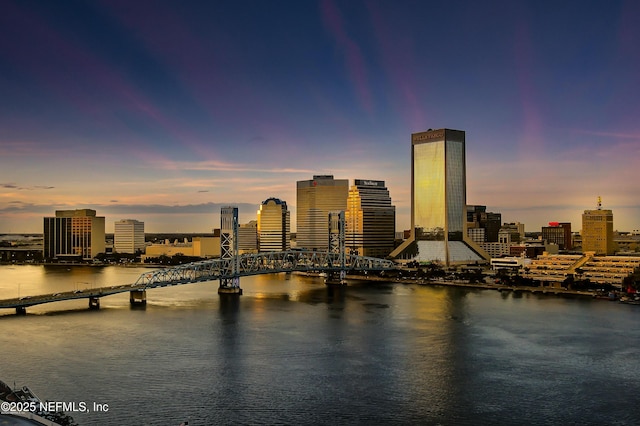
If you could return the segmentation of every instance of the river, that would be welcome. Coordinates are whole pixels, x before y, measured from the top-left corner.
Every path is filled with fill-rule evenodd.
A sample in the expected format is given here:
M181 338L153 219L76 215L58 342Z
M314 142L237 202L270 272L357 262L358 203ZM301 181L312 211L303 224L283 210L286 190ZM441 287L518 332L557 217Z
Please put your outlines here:
M640 326L640 307L589 299L386 283L351 282L346 288L325 287L321 279L280 274L240 278L244 296L221 298L217 293L217 281L149 290L147 308L130 308L127 293L103 298L99 311L89 311L87 299L30 307L24 317L11 310L0 311L0 379L10 385L28 386L43 400L87 405L88 410L66 411L81 425L163 425L268 424L408 424L443 425L548 424L640 425ZM131 283L147 269L116 267L51 267L31 266L0 266L0 298Z

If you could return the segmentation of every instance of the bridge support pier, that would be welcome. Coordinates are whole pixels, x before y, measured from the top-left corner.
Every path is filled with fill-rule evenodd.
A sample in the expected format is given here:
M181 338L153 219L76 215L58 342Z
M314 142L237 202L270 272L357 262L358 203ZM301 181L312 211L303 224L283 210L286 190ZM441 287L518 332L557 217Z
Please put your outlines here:
M325 285L338 286L346 286L346 273L343 269L339 271L328 271L327 276L325 280Z
M18 307L16 307L16 314L19 315L26 315L26 307L22 306Z
M100 298L96 297L90 297L89 300L89 309L92 310L98 310L100 307Z
M218 294L223 295L223 294L238 295L242 295L243 293L242 289L238 287L224 287L220 286L218 290Z
M134 291L130 291L130 304L133 306L146 305L146 290L132 290Z
M218 294L222 295L223 294L229 294L242 295L242 290L239 285L239 277L234 277L232 278L226 278L220 279L220 285L218 289Z

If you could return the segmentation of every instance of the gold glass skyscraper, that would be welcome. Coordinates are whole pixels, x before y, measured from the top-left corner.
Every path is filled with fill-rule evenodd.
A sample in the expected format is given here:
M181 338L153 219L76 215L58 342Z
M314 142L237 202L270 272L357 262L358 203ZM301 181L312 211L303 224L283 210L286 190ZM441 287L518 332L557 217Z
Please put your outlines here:
M356 179L348 194L347 208L345 212L346 228L346 247L349 252L363 256L380 257L386 257L394 249L395 233L395 207L391 203L389 192L384 181Z
M466 180L465 131L440 129L412 134L412 201L411 216L412 226L410 238L391 254L395 257L411 258L420 261L440 261L447 265L454 263L467 263L484 260L488 256L466 236Z

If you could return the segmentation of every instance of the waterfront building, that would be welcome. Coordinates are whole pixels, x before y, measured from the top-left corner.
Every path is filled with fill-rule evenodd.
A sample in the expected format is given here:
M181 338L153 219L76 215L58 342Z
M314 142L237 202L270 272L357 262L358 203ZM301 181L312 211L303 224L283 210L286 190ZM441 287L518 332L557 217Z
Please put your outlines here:
M191 257L211 258L220 256L220 238L219 234L212 237L193 237L190 243L186 237L183 241L176 240L172 242L166 240L162 243L149 245L146 249L145 255L140 256L143 263L148 258L157 258L161 256L166 256L171 257L177 255L181 255Z
M240 224L238 228L238 243L237 248L239 254L248 253L256 253L258 250L258 228L257 221L253 220L245 224Z
M615 249L613 227L613 215L612 210L602 210L601 197L598 197L597 210L585 210L582 216L582 231L581 235L582 241L582 250L584 253L589 252L594 252L601 255L609 255L613 254Z
M411 179L411 237L390 254L395 258L420 261L437 261L449 265L488 261L489 256L467 236L465 131L441 129L412 134L411 139L412 146Z
M328 250L328 219L330 211L343 211L347 210L348 184L348 179L334 179L333 175L314 175L312 180L297 181L297 204L296 208L297 230L297 248L317 250Z
M105 217L98 217L95 210L87 209L78 209L74 210L57 210L54 217L44 217L44 234L43 257L48 260L90 260L100 253L105 253Z
M599 256L590 251L582 255L560 255L546 254L538 256L528 267L523 276L527 278L531 278L538 281L560 285L570 276L577 280L586 280L597 285L611 285L623 291L624 279L640 268L640 257L610 256Z
M355 179L353 186L349 190L345 215L346 226L345 245L347 252L363 256L376 257L385 257L390 254L394 247L395 237L395 207L391 203L389 192L384 181Z
M542 240L551 243L557 244L560 250L569 250L573 249L572 240L571 223L549 222L549 226L542 226Z
M114 250L118 253L129 253L133 254L139 252L143 252L145 248L145 239L144 222L132 219L125 219L114 222Z
M513 270L519 270L529 266L532 260L522 256L520 257L510 257L492 258L490 262L492 270L498 270L502 269Z
M261 204L260 209L257 213L257 219L258 248L259 252L278 251L290 250L290 212L287 207L287 203L277 198L269 198Z

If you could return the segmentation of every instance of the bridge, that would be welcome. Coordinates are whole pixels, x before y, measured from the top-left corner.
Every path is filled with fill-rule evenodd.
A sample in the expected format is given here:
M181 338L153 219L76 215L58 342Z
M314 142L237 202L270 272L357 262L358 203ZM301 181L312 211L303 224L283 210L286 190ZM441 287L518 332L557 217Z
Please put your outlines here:
M89 309L99 309L101 297L130 291L130 301L132 305L146 304L146 290L155 288L218 280L220 284L218 294L241 294L240 277L245 276L276 273L309 272L326 273L326 284L331 285L343 285L347 274L363 274L396 269L396 264L390 260L346 254L344 242L344 212L335 212L329 214L329 250L325 252L306 250L293 250L248 254L238 254L237 245L237 208L222 208L221 249L221 258L200 261L142 273L135 283L98 288L55 293L0 300L0 308L15 308L17 313L25 313L27 307L41 304L74 299L89 299ZM232 222L229 228L224 227L226 221Z

